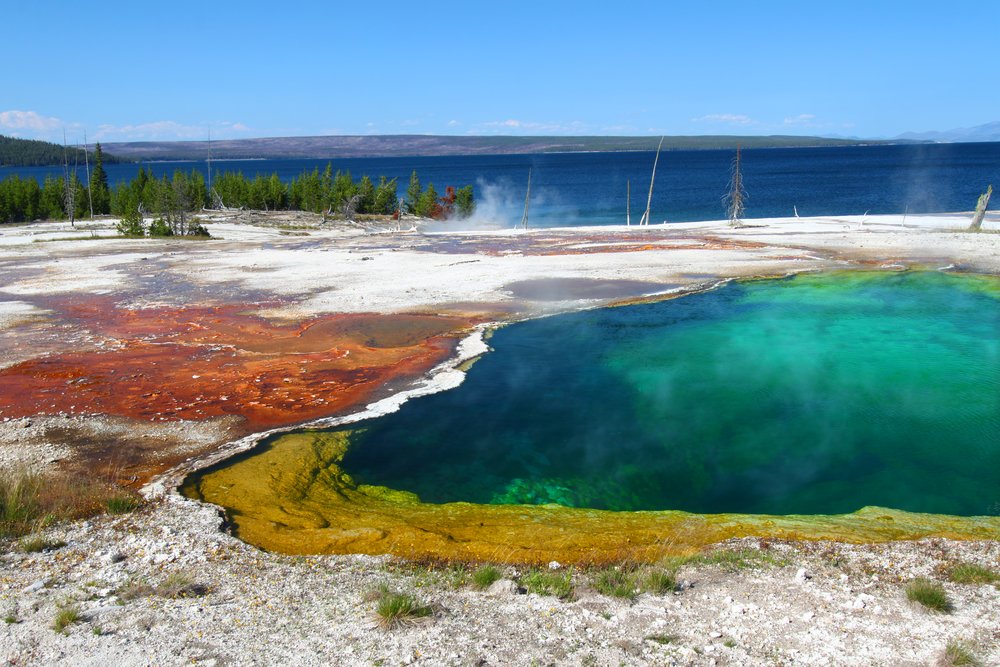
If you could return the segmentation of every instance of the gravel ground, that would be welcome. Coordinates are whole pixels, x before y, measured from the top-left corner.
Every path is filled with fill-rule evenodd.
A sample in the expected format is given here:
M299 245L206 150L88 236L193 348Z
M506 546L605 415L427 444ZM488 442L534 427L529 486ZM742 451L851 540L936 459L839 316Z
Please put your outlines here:
M382 557L341 556L295 557L260 552L226 533L218 511L171 494L129 515L104 516L49 528L42 536L55 546L40 553L23 553L17 543L4 544L0 585L0 658L10 665L400 665L935 665L949 642L962 642L986 665L1000 664L1000 590L992 586L948 582L947 567L958 560L996 569L1000 566L1000 543L935 540L868 545L734 541L719 548L745 552L735 563L686 565L678 571L679 590L661 595L642 593L633 600L604 596L592 588L593 573L558 566L573 576L574 592L568 600L522 592L514 583L527 569L501 566L505 579L482 592L469 585L469 568L409 564ZM380 586L411 594L434 611L430 617L390 630L378 626L373 592ZM906 599L905 582L919 575L941 581L955 607L951 613L932 612ZM53 626L61 609L77 610L79 618L59 633ZM170 598L169 584L185 592Z

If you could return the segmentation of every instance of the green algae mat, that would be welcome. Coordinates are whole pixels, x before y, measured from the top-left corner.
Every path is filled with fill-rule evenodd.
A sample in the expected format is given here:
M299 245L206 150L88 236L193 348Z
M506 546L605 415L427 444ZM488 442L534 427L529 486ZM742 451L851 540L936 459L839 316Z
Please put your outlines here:
M501 328L490 341L494 350L472 367L460 388L407 402L399 412L345 429L297 432L266 440L252 452L189 478L185 493L226 507L240 537L265 548L292 553L394 553L405 556L530 561L600 561L624 557L650 558L740 535L870 541L937 535L964 538L1000 538L1000 279L933 272L847 272L730 284L712 291L663 302L561 315Z

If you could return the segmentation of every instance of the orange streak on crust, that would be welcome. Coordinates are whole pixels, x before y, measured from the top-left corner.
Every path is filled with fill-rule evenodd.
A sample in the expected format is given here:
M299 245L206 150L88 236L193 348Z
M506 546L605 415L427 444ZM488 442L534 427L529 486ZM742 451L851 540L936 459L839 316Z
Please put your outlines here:
M280 323L239 312L249 306L119 310L108 300L96 299L68 307L62 312L77 324L112 340L114 349L96 352L68 352L25 361L0 370L0 415L15 417L44 413L109 414L144 420L203 419L228 415L243 416L248 432L294 424L342 412L372 399L381 387L395 379L419 375L450 356L458 333L473 324L470 318L423 315L327 315L292 323Z

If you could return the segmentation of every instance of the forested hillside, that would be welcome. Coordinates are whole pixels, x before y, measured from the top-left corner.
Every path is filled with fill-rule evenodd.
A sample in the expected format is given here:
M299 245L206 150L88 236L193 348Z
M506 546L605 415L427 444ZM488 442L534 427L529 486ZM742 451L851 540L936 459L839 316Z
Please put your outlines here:
M63 146L43 141L21 139L0 135L0 166L39 166L63 164L66 159L71 166L75 164L84 164L85 160L83 149ZM104 153L103 158L105 163L116 163L122 161L108 153ZM88 158L92 164L95 158L92 150Z

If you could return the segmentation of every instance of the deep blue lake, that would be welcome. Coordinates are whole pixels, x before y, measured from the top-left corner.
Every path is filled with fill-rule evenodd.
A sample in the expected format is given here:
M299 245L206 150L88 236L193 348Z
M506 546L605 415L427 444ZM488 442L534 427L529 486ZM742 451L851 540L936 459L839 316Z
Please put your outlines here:
M1000 142L991 143L866 146L744 150L742 158L749 219L792 215L794 206L802 216L970 211L988 184L1000 185ZM276 173L285 180L331 162L335 170L349 170L356 179L363 175L398 177L402 196L411 171L417 170L423 184L432 183L442 194L446 185L474 185L481 218L504 225L515 225L521 218L529 167L532 171L531 226L553 226L594 224L621 224L625 222L626 182L631 181L633 222L637 221L645 207L654 152L618 152L469 156L214 161L213 172L240 171L247 175ZM666 151L661 155L652 205L652 223L724 218L723 198L728 188L733 152L728 150ZM207 170L205 161L195 162L156 162L147 164L157 176L177 170ZM14 173L43 179L46 174L61 175L61 167L0 168L0 179ZM138 169L137 163L106 166L111 184L132 178Z

